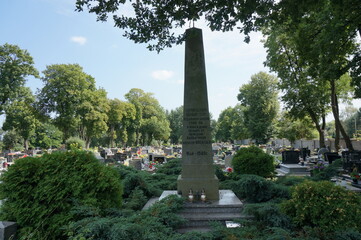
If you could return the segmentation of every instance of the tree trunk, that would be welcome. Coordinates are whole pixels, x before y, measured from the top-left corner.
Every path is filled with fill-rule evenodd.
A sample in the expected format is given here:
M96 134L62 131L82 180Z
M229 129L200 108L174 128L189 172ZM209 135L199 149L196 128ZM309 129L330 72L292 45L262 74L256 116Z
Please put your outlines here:
M90 147L91 140L90 137L86 137L85 144L86 142L86 144L85 148L87 149L91 148Z
M28 150L29 146L29 141L26 139L24 139L24 146L25 150Z
M340 132L339 125L335 123L335 147L335 148L337 152L340 148Z
M324 130L325 128L325 119L323 115L322 120L322 127L319 123L319 120L316 115L314 111L312 109L308 108L307 111L309 114L311 118L314 123L317 130L319 134L319 138L320 148L325 146Z
M139 146L139 138L140 132L139 134L139 129L137 129L136 132L136 146Z
M338 103L335 86L335 80L331 80L330 82L331 88L331 101L332 111L334 116L336 129L336 135L337 133L337 128L338 128L342 135L346 144L346 147L351 151L355 150L354 149L351 141L349 137L343 127L340 120L339 115ZM337 151L339 150L339 146L336 146L336 141L335 143L335 147Z
M110 147L113 148L114 148L114 127L115 126L111 125L110 130Z

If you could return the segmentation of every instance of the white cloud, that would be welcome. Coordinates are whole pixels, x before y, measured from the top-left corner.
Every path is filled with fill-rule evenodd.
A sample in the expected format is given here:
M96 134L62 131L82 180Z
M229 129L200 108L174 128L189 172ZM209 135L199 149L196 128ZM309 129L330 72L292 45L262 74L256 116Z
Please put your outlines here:
M151 74L152 78L159 80L167 80L173 77L174 73L173 71L163 70L156 70L158 71L153 71Z
M80 36L74 36L70 38L70 42L71 41L80 45L84 45L87 41L88 40L84 37Z

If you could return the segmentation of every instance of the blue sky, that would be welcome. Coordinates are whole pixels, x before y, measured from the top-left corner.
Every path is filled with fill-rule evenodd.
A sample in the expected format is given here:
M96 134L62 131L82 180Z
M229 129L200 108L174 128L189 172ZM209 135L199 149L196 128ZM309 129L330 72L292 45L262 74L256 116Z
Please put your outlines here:
M67 64L78 63L86 73L94 77L98 87L104 88L108 93L108 98L116 98L124 100L124 95L132 88L139 88L154 94L164 108L170 110L183 105L184 45L166 49L158 54L147 50L145 44L136 44L122 36L122 30L114 27L112 20L106 23L96 22L96 16L87 12L75 12L75 0L0 0L0 44L15 44L29 52L34 59L36 68L41 72L50 64ZM237 32L226 33L212 32L208 30L204 22L196 22L195 26L203 29L204 46L205 50L208 92L210 111L216 119L220 112L229 106L234 106L237 102L237 94L241 85L247 83L252 75L262 71L269 71L262 65L267 55L260 41L263 36L253 33L250 44L243 43L243 36ZM34 92L42 86L42 81L30 78L27 84Z

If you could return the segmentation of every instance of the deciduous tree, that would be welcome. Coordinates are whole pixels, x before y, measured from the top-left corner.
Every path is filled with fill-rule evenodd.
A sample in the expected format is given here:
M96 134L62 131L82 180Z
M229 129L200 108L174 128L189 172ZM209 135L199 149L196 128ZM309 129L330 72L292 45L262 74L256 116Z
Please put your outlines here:
M171 143L177 144L181 142L182 137L183 125L183 106L181 106L169 112L167 112L167 118L170 124L171 134L170 132L170 137Z
M264 72L261 72L252 76L250 83L244 85L239 89L238 99L241 103L246 108L244 112L245 120L245 124L252 139L256 140L256 143L265 143L272 135L272 126L277 115L279 107L277 84L277 78Z
M0 47L0 114L3 114L5 104L11 101L18 96L22 89L21 87L25 87L26 78L30 76L38 77L38 72L34 66L34 62L33 59L27 51L19 48L18 46L9 44L5 44Z
M41 111L49 116L54 118L54 125L58 127L63 133L63 140L65 140L76 133L80 124L79 107L89 98L86 94L96 90L94 78L83 72L82 67L77 64L58 64L47 66L46 71L43 71L44 76L42 79L44 83L44 86L37 95L39 100L38 104Z
M217 124L216 141L228 141L239 140L248 138L248 133L244 121L245 121L244 117L244 113L245 107L238 104L234 107L229 107L222 111L218 119Z
M136 112L135 106L131 103L125 102L118 99L109 100L110 109L108 113L108 131L109 141L110 147L114 147L115 141L116 139L120 140L123 144L127 142L127 129L131 124L131 122L135 120Z
M19 96L10 103L5 109L6 114L6 118L3 127L4 130L13 130L17 132L23 139L23 144L26 151L29 147L29 140L31 136L35 133L35 129L38 122L36 110L34 106L35 98L32 94L30 89L25 87L20 88Z
M153 140L168 140L170 133L169 123L166 117L164 109L160 105L157 99L153 97L153 93L147 93L140 89L133 88L125 95L126 99L135 106L136 112L136 116L134 121L130 128L135 130L136 136L136 145L140 144L139 143L140 137L142 137L142 144L149 144Z

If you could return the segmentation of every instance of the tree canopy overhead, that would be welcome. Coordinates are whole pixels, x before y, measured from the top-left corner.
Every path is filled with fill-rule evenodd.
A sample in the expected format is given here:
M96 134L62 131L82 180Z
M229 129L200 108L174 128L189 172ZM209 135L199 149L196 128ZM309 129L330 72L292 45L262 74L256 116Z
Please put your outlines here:
M212 31L231 31L237 28L240 32L244 32L246 35L257 28L264 20L261 16L267 15L273 7L275 1L269 0L241 1L224 1L208 0L188 1L170 0L166 1L162 0L131 1L121 0L111 0L107 1L101 0L76 0L76 10L79 11L86 9L91 13L96 13L98 21L106 21L111 14L116 26L117 27L125 30L124 36L137 43L149 43L148 49L159 51L166 47L170 47L175 44L179 44L183 42L185 34L177 32L176 28L182 28L189 22L198 20L203 17L206 19L207 23ZM133 12L123 10L127 7L132 8ZM246 37L246 41L249 41L249 37ZM132 14L125 15L127 12Z
M186 1L172 0L150 0L142 1L110 0L106 1L102 0L76 0L76 10L79 11L87 10L91 13L96 13L98 21L106 21L110 15L114 21L115 26L125 30L124 36L137 43L149 43L148 49L159 51L166 47L181 43L184 39L184 35L175 29L181 28L186 26L188 22L198 20L204 17L207 24L212 31L233 31L235 28L246 35L245 41L248 42L249 38L248 34L253 31L261 29L266 23L276 20L279 22L284 22L290 17L295 21L299 22L306 16L310 16L310 11L319 12L329 12L329 18L319 18L320 27L330 34L331 39L326 39L331 46L334 42L332 38L347 37L354 38L357 31L361 34L360 21L361 2L358 0L323 0L319 1L307 0L302 1L284 0L255 0L251 1L229 0L225 1L209 0ZM320 30L319 39L323 38L324 35ZM340 34L333 34L336 30L341 30ZM354 69L360 71L356 64Z

